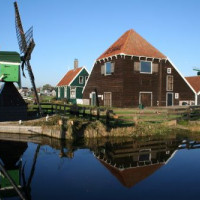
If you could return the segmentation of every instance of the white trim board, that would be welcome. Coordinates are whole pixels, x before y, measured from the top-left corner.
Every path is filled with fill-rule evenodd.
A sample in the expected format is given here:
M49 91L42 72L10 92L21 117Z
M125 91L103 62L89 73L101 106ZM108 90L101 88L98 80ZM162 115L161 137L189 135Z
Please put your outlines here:
M9 62L4 62L0 61L0 64L11 65L20 65L22 63Z

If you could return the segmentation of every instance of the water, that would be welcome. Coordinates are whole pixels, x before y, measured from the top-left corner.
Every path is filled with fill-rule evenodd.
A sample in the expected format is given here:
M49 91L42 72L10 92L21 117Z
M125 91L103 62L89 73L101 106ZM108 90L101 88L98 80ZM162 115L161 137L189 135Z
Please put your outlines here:
M27 199L40 199L44 200L59 199L93 199L97 200L118 199L151 199L155 200L170 199L199 199L200 173L200 151L198 141L198 136L184 137L174 135L169 137L130 139L110 139L89 140L85 142L73 143L43 137L31 138L24 138L17 136L14 141L10 141L10 137L0 135L0 160L6 170L14 180L18 187L23 189L24 194ZM10 184L1 172L0 179L0 199L19 199L19 197L13 190Z

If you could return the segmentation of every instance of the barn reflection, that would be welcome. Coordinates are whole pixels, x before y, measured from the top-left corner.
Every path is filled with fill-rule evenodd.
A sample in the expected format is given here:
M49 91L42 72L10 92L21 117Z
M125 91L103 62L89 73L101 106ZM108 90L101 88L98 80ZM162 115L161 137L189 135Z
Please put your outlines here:
M127 142L118 143L114 144L109 142L105 143L105 145L98 147L94 152L96 157L124 186L129 188L148 177L165 164L172 158L176 151L180 143L180 141L176 139L169 138L165 140L147 138L144 140L135 140Z

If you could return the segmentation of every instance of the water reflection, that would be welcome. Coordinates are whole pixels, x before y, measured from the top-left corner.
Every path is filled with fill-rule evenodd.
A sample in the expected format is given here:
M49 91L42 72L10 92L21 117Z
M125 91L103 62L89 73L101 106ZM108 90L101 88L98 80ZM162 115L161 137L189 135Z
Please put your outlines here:
M27 147L27 143L21 142L1 141L0 139L0 154L1 164L3 168L7 174L14 182L18 188L22 187L21 177L22 173L22 161L21 157L24 152L26 151ZM0 181L1 179L0 186L0 196L1 198L18 196L16 193L16 191L11 183L6 176L1 170L0 172Z
M163 166L169 163L170 159L174 157L178 149L195 149L200 148L200 144L197 138L178 137L177 135L168 136L164 138L159 137L148 137L135 139L127 138L96 139L76 142L70 141L65 141L44 137L20 138L21 141L8 141L8 136L0 137L0 160L2 165L6 171L13 180L26 199L55 199L54 192L48 189L42 191L45 195L49 194L48 198L38 194L38 188L42 187L44 182L46 188L53 187L55 191L59 190L59 195L62 200L69 196L70 190L66 193L66 187L75 188L83 181L86 186L85 180L96 183L102 177L101 184L107 184L103 179L106 170L123 188L131 188L154 174L159 169ZM1 172L0 181L0 198L19 197L12 185L8 180L3 172ZM80 150L86 149L85 153L78 157ZM75 181L78 176L82 177L79 182ZM105 170L100 172L99 165ZM19 140L19 136L14 139L12 136L12 140ZM87 152L92 152L94 157L90 154ZM89 174L93 169L93 175ZM95 187L92 184L87 187ZM82 163L86 161L85 167ZM59 167L62 162L62 168ZM36 143L30 143L31 141ZM54 180L52 183L52 177Z
M103 165L126 187L131 187L142 180L149 176L161 167L168 162L172 155L174 155L178 146L180 141L176 140L175 138L171 138L166 140L157 140L149 138L144 140L125 142L120 144L115 144L107 143L103 146L99 147L95 152L96 156Z

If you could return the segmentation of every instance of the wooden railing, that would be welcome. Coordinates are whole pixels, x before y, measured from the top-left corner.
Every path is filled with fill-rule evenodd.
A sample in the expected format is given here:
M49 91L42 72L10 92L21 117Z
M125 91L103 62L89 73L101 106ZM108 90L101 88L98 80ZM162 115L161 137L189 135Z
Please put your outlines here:
M106 123L108 123L113 112L112 110L105 108L87 106L83 106L64 104L60 104L44 103L39 104L41 105L42 111L44 116L48 114L55 114L68 115L72 115L85 118L89 118L91 120L95 118L95 119L99 120L100 118L106 120ZM39 113L39 109L37 105L29 105L29 110L28 110L30 115L36 115Z

